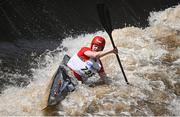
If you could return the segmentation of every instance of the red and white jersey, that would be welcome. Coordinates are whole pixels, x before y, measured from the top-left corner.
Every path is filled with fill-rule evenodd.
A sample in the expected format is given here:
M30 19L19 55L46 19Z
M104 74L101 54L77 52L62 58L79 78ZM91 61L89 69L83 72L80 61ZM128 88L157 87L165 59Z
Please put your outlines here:
M89 57L84 54L84 52L89 51L91 51L91 49L87 47L83 47L79 52L72 56L70 60L69 60L67 64L75 73L74 75L78 78L78 80L86 79L92 76L96 73L100 73L105 71L104 70L101 62L99 59L94 59Z

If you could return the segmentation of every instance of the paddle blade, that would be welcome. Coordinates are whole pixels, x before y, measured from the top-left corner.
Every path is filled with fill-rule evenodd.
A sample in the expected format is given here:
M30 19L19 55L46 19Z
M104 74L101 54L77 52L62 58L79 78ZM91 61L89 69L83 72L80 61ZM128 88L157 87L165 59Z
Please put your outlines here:
M110 36L112 32L112 28L111 21L109 11L105 4L104 4L100 3L102 4L97 4L97 9L100 20L101 23L103 27Z

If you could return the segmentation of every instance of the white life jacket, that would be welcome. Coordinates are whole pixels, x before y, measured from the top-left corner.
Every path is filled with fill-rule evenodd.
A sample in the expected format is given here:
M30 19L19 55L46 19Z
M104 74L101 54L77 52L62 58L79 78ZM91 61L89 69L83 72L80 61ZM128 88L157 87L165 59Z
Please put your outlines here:
M84 61L78 57L78 56L76 53L75 55L71 57L71 58L68 62L67 64L68 66L69 67L83 78L87 78L90 77L96 73L101 69L101 65L99 60L97 60L95 61L94 59L90 58L89 60L85 61Z

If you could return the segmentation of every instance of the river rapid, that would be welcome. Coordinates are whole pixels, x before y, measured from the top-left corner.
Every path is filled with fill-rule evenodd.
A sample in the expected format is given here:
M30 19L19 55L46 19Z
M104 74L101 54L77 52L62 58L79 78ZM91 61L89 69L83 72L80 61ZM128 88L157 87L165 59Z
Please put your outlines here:
M67 54L71 56L83 46L89 46L92 39L95 35L100 35L106 38L107 43L105 49L109 49L112 48L109 37L106 32L101 31L91 34L83 34L76 37L71 37L65 38L58 48L52 51L48 50L36 59L37 67L31 69L33 79L28 86L22 87L8 86L0 95L0 115L66 115L107 116L143 116L147 115L154 116L180 116L180 40L180 5L167 9L166 10L157 12L151 12L149 18L149 27L144 28L144 29L136 27L125 27L121 29L114 29L112 34L115 44L119 51L119 56L130 85L127 85L125 81L115 55L109 55L102 58L105 70L109 78L108 84L95 87L89 87L83 84L80 84L75 91L69 94L59 105L42 110L44 106L44 97L46 93L47 87L51 78L61 61L64 55ZM25 78L29 76L16 73L14 74L10 74L13 78L20 77ZM94 81L98 79L98 76L95 76L89 80Z

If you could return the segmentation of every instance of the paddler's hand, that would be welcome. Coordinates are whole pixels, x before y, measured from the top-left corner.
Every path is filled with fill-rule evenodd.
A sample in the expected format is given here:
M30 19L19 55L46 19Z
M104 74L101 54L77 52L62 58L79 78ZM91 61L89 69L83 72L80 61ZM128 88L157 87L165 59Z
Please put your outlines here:
M118 50L116 46L115 48L114 48L108 52L111 53L118 54Z
M118 54L118 50L116 46L112 51L114 54Z

